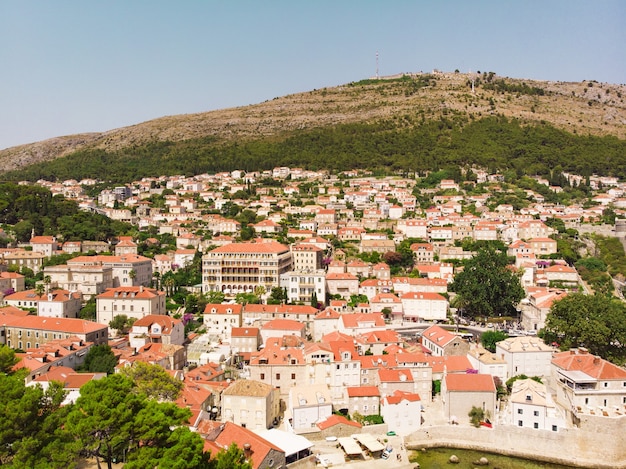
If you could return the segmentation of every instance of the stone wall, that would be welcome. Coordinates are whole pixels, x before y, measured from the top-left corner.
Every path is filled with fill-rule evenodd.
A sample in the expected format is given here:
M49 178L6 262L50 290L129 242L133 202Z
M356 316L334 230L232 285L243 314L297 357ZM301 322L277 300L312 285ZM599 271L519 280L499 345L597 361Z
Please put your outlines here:
M626 447L623 443L623 430L626 424L626 417L588 421L585 430L574 428L561 430L557 432L538 430L532 431L511 426L498 426L492 429L463 426L441 426L425 427L409 436L406 440L407 449L415 449L441 447L472 449L561 464L592 469L609 469L626 468Z

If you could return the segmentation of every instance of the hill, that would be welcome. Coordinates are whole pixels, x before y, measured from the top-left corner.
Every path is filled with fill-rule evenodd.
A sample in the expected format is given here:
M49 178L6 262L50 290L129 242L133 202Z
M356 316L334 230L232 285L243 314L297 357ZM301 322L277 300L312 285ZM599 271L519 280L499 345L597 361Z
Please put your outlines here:
M163 171L199 172L237 167L251 170L281 164L329 166L321 154L330 146L343 146L344 158L354 163L363 153L366 161L372 149L358 148L377 144L393 135L389 146L396 146L399 134L406 140L421 139L419 148L383 149L391 162L397 153L404 168L419 159L422 169L434 169L444 163L460 163L435 147L450 146L463 131L476 129L489 138L498 133L496 127L534 128L550 134L550 144L571 140L568 147L605 147L609 135L607 170L615 163L615 158L625 159L624 140L626 136L626 86L587 81L578 83L549 82L504 78L489 72L474 76L458 73L434 73L405 75L358 82L276 98L259 104L198 114L170 116L106 132L65 136L0 151L0 170L9 178L65 177L83 170L82 177L102 175L103 166L111 169L110 179L147 175L150 157L164 162ZM500 158L510 159L512 155L502 154L519 148L494 150L494 164L498 167ZM125 176L115 167L129 164L131 168ZM180 158L197 160L181 166ZM70 155L66 162L48 163ZM549 168L558 162L542 162L535 159ZM470 78L475 78L475 93L471 88ZM382 138L371 142L372 133ZM333 158L334 169L342 169ZM481 148L475 148L477 154L486 152ZM463 145L463 138L454 145ZM583 142L573 136L588 139Z

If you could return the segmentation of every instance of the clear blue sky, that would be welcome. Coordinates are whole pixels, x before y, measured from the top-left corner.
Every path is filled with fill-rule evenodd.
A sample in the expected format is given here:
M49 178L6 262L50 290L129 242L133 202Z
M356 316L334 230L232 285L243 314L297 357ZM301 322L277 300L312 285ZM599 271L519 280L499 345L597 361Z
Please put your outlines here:
M378 0L168 0L0 0L0 148L81 132L104 131L168 115L199 112L258 103L278 96L343 84L376 75L376 51L379 52L379 75L433 70L490 71L509 77L567 81L595 80L614 83L626 83L626 1L622 0Z

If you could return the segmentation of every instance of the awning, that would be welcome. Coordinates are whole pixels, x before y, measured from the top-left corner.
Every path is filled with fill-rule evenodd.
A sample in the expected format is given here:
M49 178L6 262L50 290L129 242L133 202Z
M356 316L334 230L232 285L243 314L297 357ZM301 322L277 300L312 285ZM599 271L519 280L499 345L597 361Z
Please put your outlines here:
M261 436L261 437L273 444L285 452L286 457L293 455L305 450L309 449L315 445L304 437L299 435L293 434L276 429L269 429L271 430L260 431L256 433Z
M362 455L362 451L361 448L358 444L353 438L349 437L342 437L337 439L339 443L343 448L347 455Z
M378 441L373 435L365 433L355 435L356 439L363 445L372 453L384 450L383 444Z

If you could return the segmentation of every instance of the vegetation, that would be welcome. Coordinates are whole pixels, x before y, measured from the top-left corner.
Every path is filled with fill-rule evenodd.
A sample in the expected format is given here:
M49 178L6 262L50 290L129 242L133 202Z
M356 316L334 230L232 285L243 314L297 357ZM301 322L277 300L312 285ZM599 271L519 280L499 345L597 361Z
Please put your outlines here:
M470 418L470 423L476 427L480 427L481 423L489 419L489 412L487 412L480 407L472 406L472 408L468 414Z
M104 372L108 374L114 373L118 360L108 344L102 344L91 347L85 356L85 360L81 369L82 371L95 372Z
M509 268L506 252L499 251L489 246L478 250L475 256L465 261L463 270L456 275L450 289L458 294L455 303L464 310L465 315L472 318L507 316L516 316L516 306L523 297L524 293L518 275Z
M114 221L103 215L80 211L76 203L58 195L53 196L48 189L38 186L19 185L12 183L1 183L0 188L0 224L6 224L13 225L13 231L17 240L23 242L30 240L33 229L36 235L43 235L60 236L59 241L90 240L105 241L130 230L130 225Z
M505 332L499 331L485 331L480 335L480 340L484 348L488 350L494 354L496 350L496 343L508 338L508 336Z
M189 410L159 399L173 398L178 391L163 393L172 383L164 386L166 373L157 366L144 364L127 374L115 374L102 379L89 382L81 388L81 393L75 404L60 406L66 394L61 383L54 382L44 391L41 386L25 386L25 371L12 372L10 364L15 363L14 351L0 345L0 354L3 376L0 380L0 419L3 423L0 432L0 466L12 469L29 468L76 469L83 458L95 458L99 468L102 462L110 469L115 461L124 461L124 468L139 469L157 467L183 469L252 469L245 459L243 450L233 445L209 461L209 453L203 453L203 438L184 425L191 414Z
M579 293L569 295L554 303L546 319L546 325L542 333L543 339L548 343L557 342L562 350L567 350L571 348L584 347L591 353L618 364L626 364L626 305L618 299L601 294L587 295Z
M463 167L478 165L493 171L511 171L519 176L537 174L549 177L552 168L559 166L565 171L586 175L593 174L626 177L626 142L615 137L579 136L557 129L546 123L523 125L519 120L496 116L473 120L464 115L451 114L427 121L417 110L414 115L405 115L400 123L397 117L370 123L353 123L293 132L280 137L228 143L211 137L175 142L163 141L111 151L96 149L81 150L62 158L5 174L9 180L58 180L90 177L113 182L123 183L149 176L181 174L187 175L243 169L248 171L270 169L276 166L292 166L339 171L351 169L372 169L389 173L397 170L418 172L435 171L448 167Z

